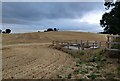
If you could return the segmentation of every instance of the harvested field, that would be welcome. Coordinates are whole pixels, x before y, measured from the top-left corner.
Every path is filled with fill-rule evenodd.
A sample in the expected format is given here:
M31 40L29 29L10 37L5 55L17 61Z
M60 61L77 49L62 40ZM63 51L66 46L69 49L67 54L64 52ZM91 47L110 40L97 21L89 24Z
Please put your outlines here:
M50 43L54 40L56 41L59 40L57 41L64 40L87 40L96 41L94 40L99 41L106 41L106 35L92 33L80 32L40 32L38 33L31 33L17 34L6 34L2 35L2 44L5 45L12 44L27 43L47 43L51 42Z
M33 79L33 78L37 79L46 78L60 78L63 73L65 77L67 76L74 71L74 67L76 67L76 65L75 58L68 54L58 50L50 48L49 46L52 42L54 40L93 40L102 41L106 41L106 36L104 35L97 34L93 33L75 32L41 32L37 33L33 33L17 34L3 34L2 37L2 64L3 62L2 69L2 75L4 79L11 79L9 78L18 79Z
M74 66L74 62L72 57L71 56L60 51L54 50L50 48L48 48L44 46L19 46L21 47L14 46L16 47L7 47L3 48L3 70L2 68L3 74L3 78L7 79L11 78L18 79L27 79L38 78L36 79L43 78L55 78L57 74L63 73L61 72L63 71L68 71L63 67L67 67L68 69L68 70L72 68ZM66 73L66 74L70 72L71 71L73 71L71 70L67 72Z

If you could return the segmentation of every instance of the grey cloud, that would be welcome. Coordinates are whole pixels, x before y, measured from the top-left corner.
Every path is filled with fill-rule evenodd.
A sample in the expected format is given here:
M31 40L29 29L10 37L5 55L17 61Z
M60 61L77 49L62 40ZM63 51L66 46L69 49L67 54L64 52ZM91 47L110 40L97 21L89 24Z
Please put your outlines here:
M3 29L6 29L6 27L11 29L13 33L24 32L34 32L39 30L43 30L44 28L44 30L48 28L52 28L50 27L54 28L55 27L61 30L67 30L67 31L71 30L78 31L78 30L90 32L97 32L102 31L102 27L100 27L100 25L85 23L87 22L81 22L83 23L74 21L63 19L62 19L57 21L53 20L42 20L39 24L39 22L35 24L31 25L27 25L15 24L6 24L8 25L4 24L3 27Z
M12 3L8 2L3 2L2 7L2 13L3 23L24 24L32 23L32 25L34 21L35 22L45 20L49 20L54 19L52 20L65 19L75 19L80 18L85 14L86 14L91 11L96 9L96 10L101 8L102 10L103 6L102 7L103 3L97 2L76 2L72 3L68 2L64 3L58 2L60 3L50 2L52 3L45 2L47 3L41 2L37 2L39 3L33 2L10 2Z

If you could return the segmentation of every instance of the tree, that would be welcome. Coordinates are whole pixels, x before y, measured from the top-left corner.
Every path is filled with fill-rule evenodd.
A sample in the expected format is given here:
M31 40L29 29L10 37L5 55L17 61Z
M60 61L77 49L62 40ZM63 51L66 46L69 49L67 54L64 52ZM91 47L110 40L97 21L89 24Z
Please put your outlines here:
M44 32L47 32L45 29Z
M2 33L7 33L4 31L2 31Z
M54 28L54 31L57 31L57 28Z
M54 28L54 31L57 31L57 28Z
M54 28L54 31L58 31L60 29Z
M52 28L48 28L47 31L47 32L52 31L54 30Z
M120 0L119 0L115 2L111 1L107 2L107 0L104 5L107 7L104 9L109 10L111 10L109 12L105 12L103 15L101 20L100 21L100 25L104 28L104 32L105 32L109 34L120 34Z
M2 33L2 30L0 28L0 33Z
M9 29L4 30L7 32L5 33L11 33L11 30Z

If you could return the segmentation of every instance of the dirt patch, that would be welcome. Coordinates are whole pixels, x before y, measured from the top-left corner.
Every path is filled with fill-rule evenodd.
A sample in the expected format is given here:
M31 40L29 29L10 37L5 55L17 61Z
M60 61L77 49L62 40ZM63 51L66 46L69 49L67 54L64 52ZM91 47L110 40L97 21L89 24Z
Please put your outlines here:
M11 79L9 78L18 79L30 79L37 78L35 79L46 78L57 78L57 75L63 73L64 71L68 71L64 73L66 73L67 74L73 70L68 70L71 68L74 66L74 62L72 57L69 55L60 51L49 48L45 46L20 46L22 47L18 46L14 46L16 47L12 47L11 49L7 49L3 50L3 66L2 71L4 80L5 79ZM65 69L68 68L69 68L69 69Z

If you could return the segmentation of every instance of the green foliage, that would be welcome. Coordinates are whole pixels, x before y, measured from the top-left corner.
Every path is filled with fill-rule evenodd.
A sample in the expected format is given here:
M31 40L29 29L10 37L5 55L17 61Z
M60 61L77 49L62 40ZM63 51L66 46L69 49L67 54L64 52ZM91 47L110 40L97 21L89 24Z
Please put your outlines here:
M62 75L57 75L58 78L62 78Z
M120 44L114 44L114 46L113 44L111 48L114 49L120 49Z
M83 64L85 64L85 62L81 61L77 62L76 61L76 65L77 67Z
M76 63L77 68L79 65L80 67L80 63Z
M117 69L118 75L120 75L120 67L119 65Z
M94 55L91 59L91 62L100 62L102 60L102 56L99 54Z
M87 76L87 77L93 80L94 79L98 76L97 75L93 73Z
M79 52L80 55L84 55L86 53L82 51Z
M104 4L106 7L106 9L111 9L111 11L109 12L105 12L105 14L103 14L101 21L100 19L100 24L103 28L104 26L104 32L106 32L110 34L120 34L120 1L117 2L117 0L114 4L114 2L105 2L105 4Z
M71 79L72 75L73 74L69 74L67 78L70 79Z
M75 70L74 73L79 74L84 74L88 73L88 70L86 69L77 69L79 70Z
M111 48L116 49L120 49L120 44L114 44L114 46L113 44ZM120 42L120 38L115 38L114 37L113 42Z

